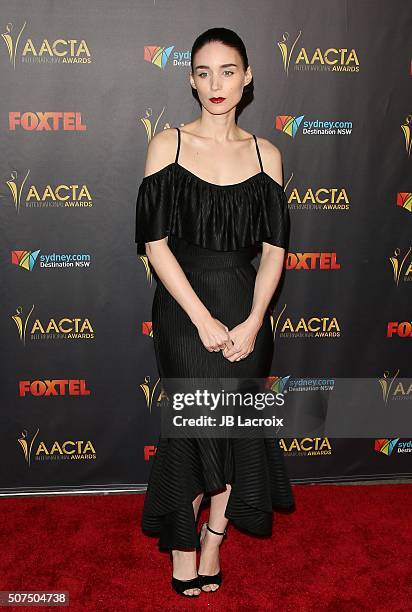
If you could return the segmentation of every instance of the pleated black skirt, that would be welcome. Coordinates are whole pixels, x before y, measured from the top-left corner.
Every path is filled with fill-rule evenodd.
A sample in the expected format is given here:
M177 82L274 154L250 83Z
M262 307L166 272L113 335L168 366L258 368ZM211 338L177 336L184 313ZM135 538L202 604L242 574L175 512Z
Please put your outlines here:
M225 490L226 484L232 485L225 515L237 527L255 535L266 536L271 535L274 508L292 508L294 504L293 494L282 451L276 438L237 439L227 438L160 438L150 474L141 523L144 532L159 534L159 549L194 548L199 546L199 536L197 532L192 503L198 494L203 492L205 500L213 493ZM210 352L203 346L196 328L186 313L158 279L152 307L152 325L155 352L160 378L250 378L262 378L269 375L273 354L273 337L269 315L265 315L263 324L258 333L253 352L246 358L238 362L230 362L219 352ZM168 244L178 260L194 290L213 316L231 328L245 320L249 314L252 306L256 270L250 261L254 254L253 248L229 252L212 251L189 243L170 235Z

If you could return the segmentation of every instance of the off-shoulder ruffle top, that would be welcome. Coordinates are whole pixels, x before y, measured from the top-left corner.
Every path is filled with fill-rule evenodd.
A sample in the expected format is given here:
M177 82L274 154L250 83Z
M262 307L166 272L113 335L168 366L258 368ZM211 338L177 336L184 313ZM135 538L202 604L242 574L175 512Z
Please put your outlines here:
M188 242L209 249L224 251L233 251L266 242L286 249L290 224L288 202L283 187L263 171L256 174L241 182L230 185L218 185L205 181L176 162L172 162L160 170L143 178L139 188L136 205L136 241L138 254L145 254L145 242L155 241L173 235L184 239Z

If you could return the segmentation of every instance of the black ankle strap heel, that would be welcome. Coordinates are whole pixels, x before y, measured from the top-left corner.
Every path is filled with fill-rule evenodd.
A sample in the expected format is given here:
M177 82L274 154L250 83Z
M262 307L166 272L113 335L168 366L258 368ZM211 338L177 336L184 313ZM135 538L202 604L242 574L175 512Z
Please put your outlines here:
M214 590L218 590L222 582L223 577L222 570L220 570L214 575L206 575L198 574L200 587L204 592L215 592L211 589L208 591L204 591L203 587L207 585L215 584L219 586ZM216 535L222 536L226 536L227 528L222 532L216 531L210 528L207 522L202 524L201 533L205 528ZM200 541L202 541L202 537Z
M211 532L217 535L226 535L226 531L227 531L225 528L223 532L218 532L210 528L209 524L208 523L204 523L206 524L206 528Z

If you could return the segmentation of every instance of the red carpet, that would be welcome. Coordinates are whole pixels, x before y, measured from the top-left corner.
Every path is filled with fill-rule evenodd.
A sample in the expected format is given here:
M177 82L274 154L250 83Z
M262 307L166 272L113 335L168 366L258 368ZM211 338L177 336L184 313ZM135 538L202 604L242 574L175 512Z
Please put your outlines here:
M0 590L65 590L70 592L70 611L170 610L177 609L251 610L351 612L368 611L412 611L412 488L408 484L362 486L294 485L297 508L292 514L275 513L272 539L256 539L241 533L231 526L221 550L221 564L225 573L223 585L218 593L203 593L195 600L188 600L174 593L169 585L171 567L168 554L158 552L155 539L141 534L139 522L143 499L142 495L78 496L7 499L1 501L2 528L0 532L1 560ZM14 607L9 609L32 611L39 608Z

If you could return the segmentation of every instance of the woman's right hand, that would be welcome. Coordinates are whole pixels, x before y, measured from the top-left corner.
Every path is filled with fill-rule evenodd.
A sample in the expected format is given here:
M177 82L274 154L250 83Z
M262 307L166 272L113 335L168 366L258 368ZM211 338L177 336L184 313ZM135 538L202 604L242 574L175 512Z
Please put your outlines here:
M212 316L210 316L200 321L196 326L201 340L205 348L210 352L218 352L227 346L231 348L233 344L230 338L228 327L220 321Z

